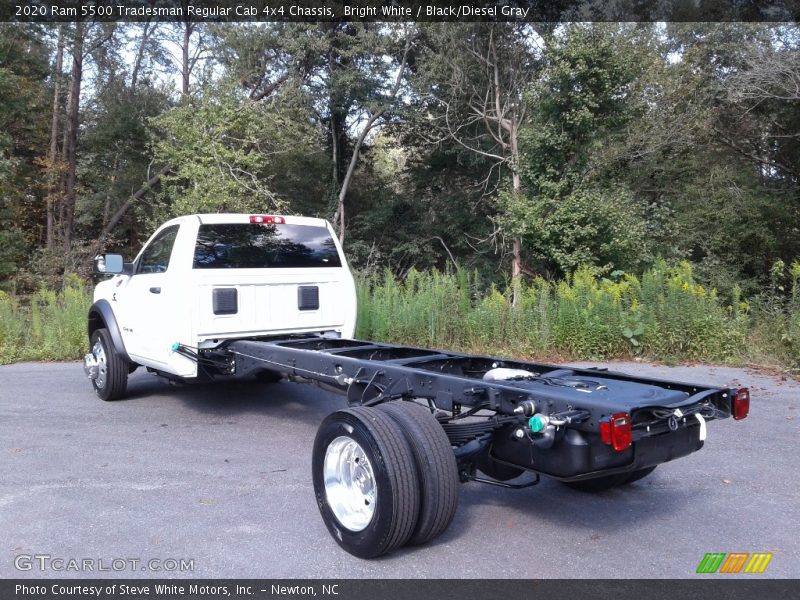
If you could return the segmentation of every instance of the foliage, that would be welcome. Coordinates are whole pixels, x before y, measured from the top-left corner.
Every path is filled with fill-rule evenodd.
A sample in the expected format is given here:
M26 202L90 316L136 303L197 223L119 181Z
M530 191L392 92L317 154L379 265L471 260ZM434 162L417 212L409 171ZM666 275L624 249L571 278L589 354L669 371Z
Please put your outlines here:
M637 270L652 260L644 209L634 201L625 189L614 191L580 188L558 200L541 197L532 199L505 193L501 198L505 221L517 221L515 230L524 236L530 255L541 264L553 264L563 273L572 273L579 265L592 265L607 272L614 269Z
M58 292L43 288L24 301L0 290L0 364L25 360L74 360L86 353L87 341L86 317L91 301L91 288L80 279L73 275L67 277L63 288Z
M245 99L229 84L206 90L199 102L175 107L153 119L155 157L158 162L170 166L170 173L162 177L162 198L170 200L164 203L166 214L157 214L157 220L169 215L187 214L199 212L219 212L286 211L289 207L287 200L276 193L274 181L282 175L284 166L304 157L319 155L318 137L295 110L258 104Z
M42 193L40 170L38 159L43 155L46 144L46 106L47 48L39 30L33 25L13 25L0 23L0 190L0 280L11 276L24 264L32 246L37 242L41 232L43 211L36 200Z
M529 88L526 103L531 115L520 134L521 154L519 169L525 184L522 194L502 194L500 221L507 230L522 237L528 250L528 260L536 271L571 273L580 264L595 265L604 269L636 269L646 264L650 253L645 209L623 184L599 182L589 173L597 150L607 144L636 113L634 82L646 64L635 33L622 26L619 30L592 25L571 25L549 37L542 77Z
M739 318L764 355L784 364L796 364L800 336L792 262L800 253L800 96L800 31L796 24L746 23L426 23L395 25L375 23L149 23L85 24L81 44L77 25L0 23L0 288L27 297L43 287L60 291L69 272L85 273L93 254L105 248L133 255L161 219L184 212L234 210L278 211L332 218L338 206L344 218L346 250L352 263L372 278L390 268L394 279L413 279L415 294L435 308L448 297L426 288L424 271L455 269L468 283L436 282L468 302L454 312L470 326L449 332L449 315L418 317L404 313L403 335L485 347L496 330L506 331L515 351L608 355L699 356L724 358L711 331L740 331ZM636 311L618 308L607 295L626 282L639 292L619 292L623 307L646 293L663 300ZM510 282L512 240L522 239L521 254L514 251L525 281ZM672 265L687 260L692 275L662 267L659 256ZM506 297L516 289L521 313L507 306ZM82 80L72 68L76 51L83 60ZM715 302L727 311L727 322L713 308ZM69 91L79 92L78 104L70 104ZM685 283L694 295L672 289ZM408 60L399 80L401 56Z
M724 361L745 361L748 347L744 342L753 324L746 310L739 306L726 305L715 292L697 283L688 262L670 266L658 260L656 266L639 277L617 271L615 280L597 276L593 269L581 267L569 278L554 282L538 278L531 282L517 281L520 302L516 308L511 306L511 287L503 291L494 286L482 292L477 276L464 271L420 273L412 270L403 280L397 280L390 272L359 280L359 322L357 336L418 346L468 350L486 354L525 355L547 359L562 358L583 358L602 359L644 356L652 359ZM792 331L790 322L797 317L796 308L787 319L786 331Z

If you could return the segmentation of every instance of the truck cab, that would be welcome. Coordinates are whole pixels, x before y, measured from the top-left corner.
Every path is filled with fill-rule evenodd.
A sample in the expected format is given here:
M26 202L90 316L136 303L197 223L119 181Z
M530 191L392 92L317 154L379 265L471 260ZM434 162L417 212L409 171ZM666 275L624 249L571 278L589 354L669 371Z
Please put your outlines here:
M329 223L321 219L307 217L239 214L194 214L172 219L157 229L131 263L123 263L119 255L106 255L96 258L96 270L114 275L96 286L89 316L90 353L86 355L85 367L90 378L105 367L108 384L109 353L133 366L141 365L163 375L186 379L198 377L198 362L190 353L201 353L233 339L301 333L322 333L337 337L353 337L356 318L356 293L353 279L341 247Z

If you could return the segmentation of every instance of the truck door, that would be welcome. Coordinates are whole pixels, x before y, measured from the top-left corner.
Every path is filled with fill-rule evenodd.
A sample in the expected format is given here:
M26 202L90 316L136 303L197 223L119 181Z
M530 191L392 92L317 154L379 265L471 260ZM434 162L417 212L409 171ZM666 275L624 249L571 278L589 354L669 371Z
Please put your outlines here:
M135 271L126 284L122 301L127 324L130 329L125 338L129 341L128 352L146 361L167 365L171 351L171 346L177 339L181 315L177 314L176 308L180 298L179 279L169 273L172 253L180 225L174 225L164 229L155 236L142 252L135 265Z

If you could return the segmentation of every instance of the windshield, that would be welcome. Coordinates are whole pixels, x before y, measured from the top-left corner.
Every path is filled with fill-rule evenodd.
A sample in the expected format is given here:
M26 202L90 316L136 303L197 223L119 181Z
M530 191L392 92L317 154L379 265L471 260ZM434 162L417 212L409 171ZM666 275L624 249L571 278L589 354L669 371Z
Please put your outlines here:
M286 268L341 267L341 262L334 242L327 228L322 226L279 224L209 224L200 226L195 249L193 267L199 269L242 268Z

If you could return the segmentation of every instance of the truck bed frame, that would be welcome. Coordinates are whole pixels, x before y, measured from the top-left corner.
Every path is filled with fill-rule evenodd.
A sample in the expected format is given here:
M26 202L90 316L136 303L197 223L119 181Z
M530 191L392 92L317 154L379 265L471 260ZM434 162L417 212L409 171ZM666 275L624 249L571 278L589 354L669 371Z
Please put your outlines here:
M487 457L494 464L545 474L569 482L641 470L701 449L705 436L705 421L731 416L734 389L688 384L627 375L598 368L576 368L317 335L298 335L235 340L197 358L202 363L224 365L226 374L244 375L267 371L280 373L293 381L314 383L326 389L347 396L350 406L369 406L389 401L412 400L427 402L445 431L457 457L462 480L475 479L475 465L486 464ZM601 423L620 413L632 416L632 445L619 452L601 442ZM547 427L532 433L529 418L534 414L545 415ZM510 373L518 376L502 379L485 378L488 373Z

